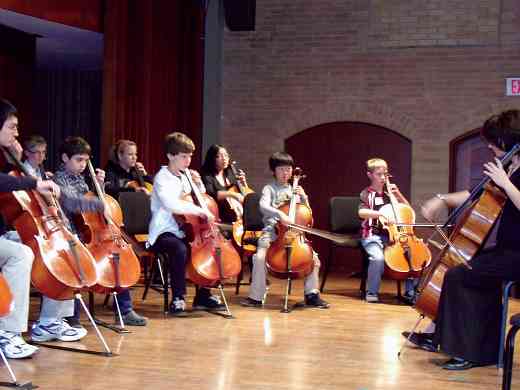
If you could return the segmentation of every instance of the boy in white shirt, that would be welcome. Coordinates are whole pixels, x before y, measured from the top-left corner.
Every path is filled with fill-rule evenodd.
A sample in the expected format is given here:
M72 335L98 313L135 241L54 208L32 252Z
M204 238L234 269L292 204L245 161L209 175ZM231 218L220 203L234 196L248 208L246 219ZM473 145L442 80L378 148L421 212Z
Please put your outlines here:
M171 287L173 297L169 311L173 316L186 316L186 305L184 296L186 292L185 270L188 261L190 261L189 246L185 240L186 234L173 215L195 215L211 222L215 219L210 212L190 202L183 200L183 196L191 192L191 188L187 178L183 172L189 167L195 147L193 141L183 133L175 132L166 136L165 143L165 150L169 165L162 167L155 177L151 199L152 218L149 227L148 245L156 252L166 253L169 258ZM193 302L193 308L202 310L223 311L225 307L216 296L212 296L208 288L199 288ZM191 171L195 183L204 190L200 176L196 171Z

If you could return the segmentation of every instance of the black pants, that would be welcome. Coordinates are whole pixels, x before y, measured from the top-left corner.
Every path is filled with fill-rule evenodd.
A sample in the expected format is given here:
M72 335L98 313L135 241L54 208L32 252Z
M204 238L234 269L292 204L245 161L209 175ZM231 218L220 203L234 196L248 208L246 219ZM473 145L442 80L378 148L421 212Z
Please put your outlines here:
M439 344L442 351L454 357L463 358L472 362L482 364L495 364L498 360L500 337L502 301L502 282L512 280L520 280L520 253L506 250L496 249L478 254L470 263L473 269L469 269L462 265L449 269L445 276L439 303L434 341Z
M173 298L183 298L186 293L186 267L190 254L190 247L184 240L179 238L172 233L166 232L159 236L152 247L153 251L167 254L168 257L170 281ZM199 288L197 292L198 299L203 299L209 297L210 293L209 289L203 288Z

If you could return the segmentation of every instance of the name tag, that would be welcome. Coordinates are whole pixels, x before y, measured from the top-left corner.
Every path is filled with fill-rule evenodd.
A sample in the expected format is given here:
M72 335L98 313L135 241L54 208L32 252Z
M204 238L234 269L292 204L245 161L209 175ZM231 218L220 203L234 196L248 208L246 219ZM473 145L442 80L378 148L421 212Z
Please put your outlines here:
M376 206L383 205L384 203L384 201L382 197L375 197L374 202L374 203Z

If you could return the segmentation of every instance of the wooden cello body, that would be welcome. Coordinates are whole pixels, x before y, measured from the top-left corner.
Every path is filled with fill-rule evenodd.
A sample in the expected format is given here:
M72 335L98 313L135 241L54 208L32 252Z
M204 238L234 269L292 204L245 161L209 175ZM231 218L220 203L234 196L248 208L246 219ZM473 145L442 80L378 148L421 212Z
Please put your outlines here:
M153 185L150 183L145 181L143 176L140 171L136 168L133 169L136 169L136 174L137 180L132 180L127 183L127 187L132 188L136 191L140 188L144 188L150 193L151 193L153 189Z
M184 216L185 224L189 226L190 234L191 257L186 269L187 276L191 281L200 286L207 287L212 287L220 283L225 279L232 278L239 274L241 267L241 258L230 240L225 239L219 230L214 224L203 221L200 217L191 215ZM192 202L209 211L218 219L218 207L214 199L208 195L200 193L197 187L193 182L189 169L186 174L192 188L192 194L186 195L183 199L187 201Z
M107 221L104 214L99 212L84 212L76 216L76 223L87 247L95 259L98 276L97 283L91 288L98 293L106 293L123 288L127 288L137 283L140 276L140 263L132 248L131 244L127 242L120 228L122 221L122 212L116 200L103 192L95 178L95 174L90 160L88 166L97 194L90 193L85 196L100 199L104 204L105 209L108 209L112 219Z
M10 289L8 284L4 276L0 272L0 317L6 316L10 314L14 308L13 296Z
M238 247L242 247L242 240L257 239L262 234L259 232L247 232L244 237L243 214L243 205L236 198L227 198L226 200L230 208L235 216L232 225L232 236L234 241ZM228 191L239 193L244 197L249 194L254 192L251 188L237 179L237 184L232 186ZM236 162L232 161L230 164L231 169L236 179L236 177L240 174L236 168ZM245 245L243 249L254 252L257 248L253 245Z
M388 224L382 221L383 225L389 234L389 244L385 246L384 253L386 267L385 271L392 279L401 280L412 277L418 277L421 273L431 262L431 253L429 249L422 239L418 238L415 234L412 226L402 226L394 224ZM415 224L415 213L412 207L407 204L399 203L390 189L390 184L388 174L386 178L386 183L390 204L383 205L378 211L384 215L386 220L390 219L394 220L397 224L411 225Z
M421 279L419 286L419 295L415 304L415 309L420 313L430 318L435 319L437 315L437 310L445 274L451 268L460 264L467 264L482 247L490 234L501 213L507 199L502 190L492 184L489 178L484 178L472 191L467 201L452 212L444 226L446 227L454 221L456 221L455 227L449 237L451 245L445 245L444 248L434 260ZM520 144L516 144L501 160L502 165L507 165L515 154L520 150Z
M64 221L65 217L55 199L52 205L48 199L44 199L35 189L28 191L15 191L11 193L0 193L0 210L6 221L17 230L23 243L31 248L35 256L31 276L32 283L38 290L48 297L59 300L71 299L75 291L94 285L97 280L97 272L94 259L91 254L76 236L69 231ZM18 170L9 173L16 176L29 175L21 163L5 149L4 151L16 165Z
M285 226L279 222L277 225L277 237L275 241L271 243L266 255L266 266L269 272L274 276L278 278L287 279L303 278L310 274L314 267L313 250L309 242L302 231L290 228ZM292 188L293 194L289 203L281 206L279 209L289 216L293 224L300 225L306 227L312 227L313 223L312 210L304 204L297 203L297 197L295 190L302 175L301 169L295 167L293 178Z

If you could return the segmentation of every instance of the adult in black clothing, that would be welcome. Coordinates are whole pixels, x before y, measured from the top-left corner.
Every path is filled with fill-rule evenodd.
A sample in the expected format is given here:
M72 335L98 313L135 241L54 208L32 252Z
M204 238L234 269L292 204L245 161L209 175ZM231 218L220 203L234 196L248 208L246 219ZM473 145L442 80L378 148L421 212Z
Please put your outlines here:
M137 146L135 142L128 140L120 140L116 142L111 151L110 159L105 169L105 189L106 193L118 199L120 192L140 191L150 195L151 192L144 186L131 186L130 182L139 183L141 178L146 183L153 183L153 179L146 171L142 163L137 161Z
M501 299L502 281L520 280L520 241L517 236L520 221L520 156L514 156L510 165L504 168L498 159L520 141L520 126L518 131L511 127L516 124L513 119L520 119L520 112L509 111L491 118L483 126L482 135L495 155L495 161L484 164L484 173L508 196L499 222L495 246L479 253L470 262L472 269L459 265L448 270L445 276L440 298L434 334L413 335L418 344L425 349L429 346L439 346L440 350L453 357L441 366L449 370L465 370L473 367L496 364L498 360L502 304ZM422 209L423 215L429 219L434 219L440 210L446 207L456 207L464 202L469 196L468 190L457 193L438 195L425 203Z
M219 213L221 221L228 223L233 222L242 216L242 210L243 196L238 192L229 190L234 186L237 186L238 181L247 186L245 175L241 172L236 178L230 166L230 160L228 152L222 145L214 144L207 151L201 171L202 180L206 188L206 193L215 199L219 207ZM228 200L236 207L233 209Z

